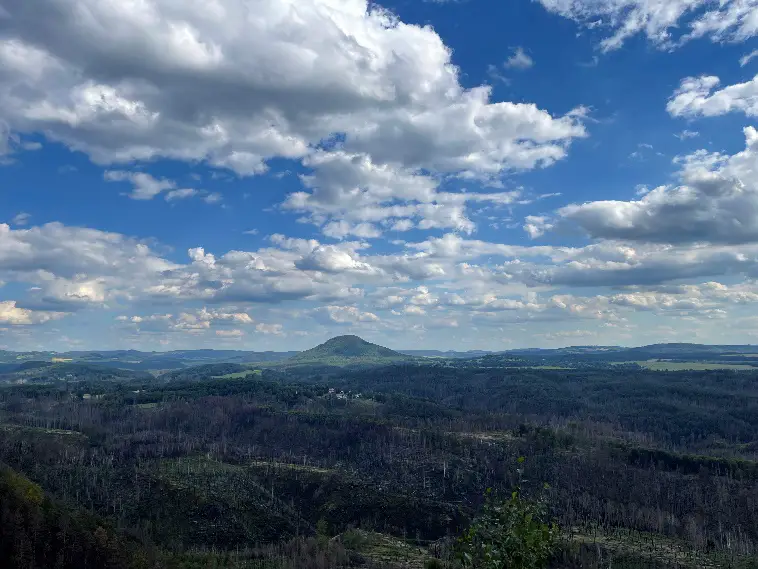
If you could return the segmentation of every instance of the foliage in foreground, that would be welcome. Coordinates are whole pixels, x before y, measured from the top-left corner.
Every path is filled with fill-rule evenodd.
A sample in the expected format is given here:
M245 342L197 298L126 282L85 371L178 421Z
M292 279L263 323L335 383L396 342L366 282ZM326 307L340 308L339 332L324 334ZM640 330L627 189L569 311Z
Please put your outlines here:
M531 501L522 497L521 490L516 489L507 501L498 500L491 490L487 490L487 498L481 513L458 541L458 556L464 566L479 569L538 569L546 567L555 550L559 534L558 527L553 523L546 521L546 509L542 501Z

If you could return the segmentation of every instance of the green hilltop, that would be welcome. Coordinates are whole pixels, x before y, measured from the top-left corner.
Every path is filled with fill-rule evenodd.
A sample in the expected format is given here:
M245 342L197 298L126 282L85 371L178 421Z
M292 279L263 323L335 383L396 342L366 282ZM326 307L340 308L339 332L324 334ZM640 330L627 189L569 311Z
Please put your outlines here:
M385 347L368 342L355 335L345 335L333 338L311 349L302 352L284 361L284 365L314 365L337 366L362 365L376 365L415 361L418 359L398 352Z

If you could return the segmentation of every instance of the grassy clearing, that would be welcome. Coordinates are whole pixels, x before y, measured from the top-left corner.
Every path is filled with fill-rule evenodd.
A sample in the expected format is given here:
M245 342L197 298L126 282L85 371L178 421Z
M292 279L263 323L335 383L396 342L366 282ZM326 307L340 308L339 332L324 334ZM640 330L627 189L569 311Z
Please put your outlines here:
M506 432L499 432L495 431L489 432L457 432L451 431L447 433L462 438L473 439L490 442L503 442L516 440L512 433Z
M601 549L615 557L622 559L663 563L670 567L693 569L747 568L755 566L750 564L754 560L746 556L736 556L730 559L725 557L723 553L706 553L694 550L690 544L682 541L644 532L629 532L625 530L607 532L599 531L596 534L586 528L575 529L571 537L572 543Z
M321 474L329 474L335 472L333 469L322 468L309 465L266 461L254 460L247 462L247 465L253 467L266 467L274 469L284 469Z
M723 369L743 371L748 370L756 371L758 368L747 364L734 364L701 362L674 362L654 360L648 360L646 361L624 362L625 363L635 363L647 369L655 371L673 371L696 370L718 370Z
M409 544L397 538L384 534L355 529L346 532L339 537L344 545L376 563L389 564L411 569L420 569L424 567L424 562L429 556L423 548Z
M20 433L32 435L40 435L58 437L79 438L86 439L86 435L77 431L24 426L9 424L0 424L0 432L5 431L5 432Z
M250 376L260 376L262 372L260 369L250 369L242 372L237 372L219 376L214 376L214 379L239 379L246 378Z

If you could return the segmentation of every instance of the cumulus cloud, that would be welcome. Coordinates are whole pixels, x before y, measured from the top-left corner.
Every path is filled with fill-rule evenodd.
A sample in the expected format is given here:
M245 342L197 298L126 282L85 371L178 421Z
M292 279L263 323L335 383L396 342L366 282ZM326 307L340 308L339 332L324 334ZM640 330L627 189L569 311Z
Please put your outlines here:
M174 181L166 179L158 179L144 172L132 172L117 170L110 170L105 172L104 179L111 182L129 182L132 186L132 190L127 194L129 198L136 200L150 200L163 193L165 201L171 202L199 196L203 196L205 203L218 203L221 199L221 195L191 188L178 188Z
M523 228L529 236L530 238L534 239L540 237L548 230L552 229L553 225L551 222L549 217L545 216L526 216Z
M343 306L331 305L324 307L314 309L313 313L317 316L323 316L322 320L330 323L343 324L375 323L381 320L377 315L371 312L361 310L355 306Z
M256 325L256 332L266 335L275 335L279 336L284 334L283 330L283 326L280 324L270 324L260 323Z
M652 312L682 316L700 316L709 318L727 313L723 309L733 305L743 305L758 302L755 286L745 284L729 286L713 281L699 284L669 285L614 294L583 297L568 295L551 297L550 303L563 307L573 306L594 312L617 319L630 312Z
M216 336L230 338L238 338L244 336L244 331L237 329L231 330L216 330L215 332Z
M758 116L758 74L752 80L742 83L732 85L716 90L720 83L719 78L714 76L689 77L683 80L679 87L668 101L667 110L674 117L694 117L698 116L709 117L718 116L733 112L742 112L749 116Z
M618 49L629 39L642 33L659 49L670 49L694 38L707 38L715 42L729 41L740 42L758 35L758 23L755 16L758 5L758 0L721 0L717 3L710 0L538 0L547 10L578 22L588 28L600 28L609 30L610 35L603 39L599 47L605 52ZM672 33L680 30L681 34L677 36Z
M11 281L31 283L37 285L36 297L55 302L80 304L88 301L101 302L109 298L129 297L141 281L149 282L162 273L178 267L153 252L148 245L120 234L106 232L85 228L68 227L57 222L46 225L24 229L11 229L7 224L0 224L0 279Z
M510 69L521 69L521 70L530 68L534 65L534 61L525 51L522 47L518 47L513 50L513 55L508 58L504 63L504 67Z
M198 310L181 312L177 315L169 314L158 314L129 316L123 315L116 317L117 322L134 325L140 331L183 332L192 334L203 333L221 325L221 330L215 330L216 335L223 336L229 336L230 330L225 326L253 325L255 321L247 312L227 312L219 310L204 308Z
M304 164L312 168L312 173L301 177L304 184L310 190L292 193L283 205L284 209L309 213L312 221L317 224L330 220L323 227L324 235L341 239L350 235L367 238L379 237L382 233L376 223L389 224L395 230L406 230L414 226L424 229L441 228L472 232L475 224L466 216L466 204L473 202L505 205L514 203L520 196L519 191L486 193L478 192L457 193L438 191L438 180L411 170L373 162L369 155L337 152L319 152L304 160Z
M150 200L161 193L176 188L174 182L164 179L157 179L143 172L106 171L104 177L107 181L116 182L130 182L133 188L128 195L131 199L140 200Z
M586 134L576 113L556 118L530 104L491 101L489 87L463 88L451 59L451 51L432 28L406 24L387 11L364 0L220 0L210 3L161 0L130 4L84 0L73 7L66 0L31 0L5 3L4 35L0 43L0 105L2 117L15 132L40 132L104 164L149 160L159 157L206 162L244 175L264 172L269 157L299 159L309 155L311 147L338 133L347 152L371 155L375 163L448 172L471 171L490 173L548 164L563 157L571 140Z
M705 244L629 243L607 240L581 247L518 246L467 239L453 234L406 245L409 249L419 251L412 258L416 265L436 264L442 266L450 290L450 281L466 283L467 287L479 286L493 288L511 287L519 283L532 287L591 287L639 285L654 285L682 279L707 279L721 275L742 275L752 279L758 276L758 244Z
M716 311L758 303L758 291L749 283L758 276L758 242L731 239L675 243L661 241L604 239L582 247L512 245L473 239L455 233L397 245L395 252L378 252L362 241L326 245L314 240L272 236L264 247L249 251L212 252L200 247L189 250L183 262L169 262L160 253L160 245L140 242L121 235L55 224L21 230L0 225L0 279L27 285L27 297L8 309L34 324L75 310L111 304L120 314L117 325L141 333L173 333L175 338L202 338L221 330L249 330L259 334L284 335L275 313L296 307L324 324L358 325L385 331L418 325L432 331L436 326L499 325L507 323L551 322L576 319L615 322L627 312L651 311L717 317ZM740 170L739 159L699 155L683 162L683 170L702 167ZM576 287L617 289L598 296L578 296ZM734 282L728 285L708 284L724 277ZM695 288L676 288L683 279ZM687 185L704 176L688 175ZM147 309L160 301L160 312ZM392 313L410 316L406 319L391 317ZM289 308L280 304L295 301ZM125 314L123 306L133 307Z
M329 273L343 273L347 272L368 275L375 274L379 271L367 262L360 260L357 253L349 249L330 245L318 245L307 255L295 262L295 266L302 270L317 271Z
M577 224L594 238L678 244L699 242L728 244L751 243L758 241L758 131L753 127L744 128L747 148L732 156L702 150L678 160L682 166L679 174L680 184L661 186L646 193L638 200L630 201L607 200L567 206L558 211L561 217Z
M41 324L53 320L62 318L67 314L60 312L38 311L18 307L16 301L0 301L0 324L13 325L11 326Z

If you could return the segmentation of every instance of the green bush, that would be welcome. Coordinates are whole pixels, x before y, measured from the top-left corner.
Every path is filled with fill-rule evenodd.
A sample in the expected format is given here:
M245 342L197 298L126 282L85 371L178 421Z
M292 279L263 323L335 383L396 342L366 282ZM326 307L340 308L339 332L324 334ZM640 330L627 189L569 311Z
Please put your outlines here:
M482 512L458 541L457 546L457 557L465 567L480 569L538 569L546 567L555 549L558 536L558 529L555 523L547 523L544 504L523 499L519 490L513 492L507 501L498 500L488 489L486 502Z

